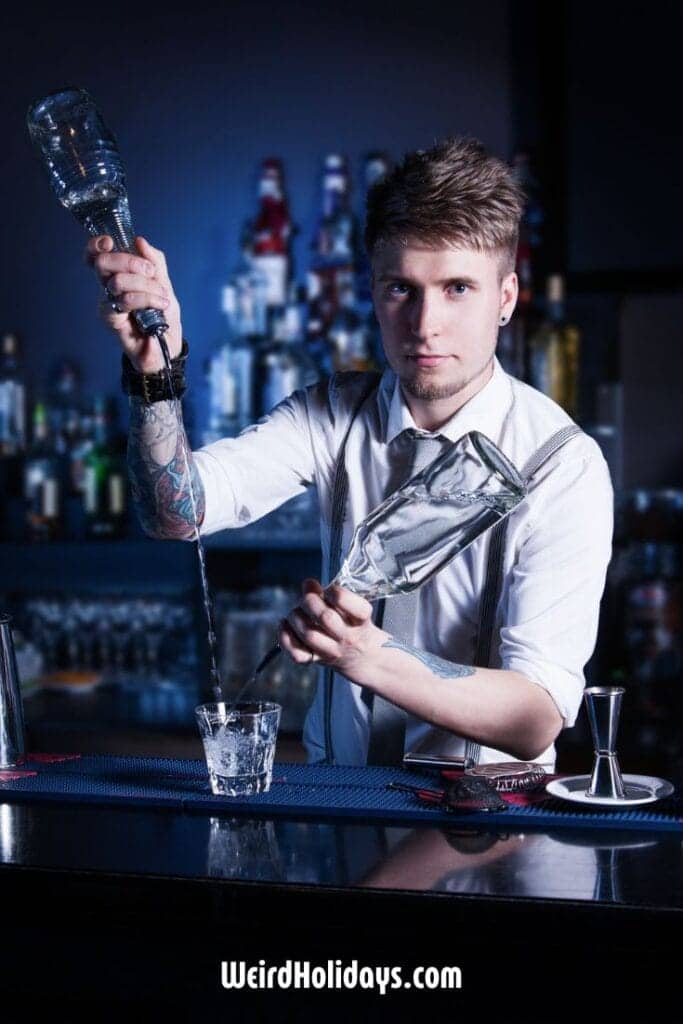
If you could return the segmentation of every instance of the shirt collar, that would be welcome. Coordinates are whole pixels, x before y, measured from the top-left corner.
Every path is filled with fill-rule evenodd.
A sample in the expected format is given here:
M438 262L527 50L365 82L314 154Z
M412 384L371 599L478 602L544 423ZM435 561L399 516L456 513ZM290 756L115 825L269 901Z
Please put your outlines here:
M493 374L483 388L478 392L439 429L438 433L454 443L469 431L477 429L494 441L499 437L503 421L512 401L512 390L508 376L502 368L497 358L494 358ZM393 390L390 395L385 440L388 445L405 429L418 429L403 395L398 378L392 372L393 382Z

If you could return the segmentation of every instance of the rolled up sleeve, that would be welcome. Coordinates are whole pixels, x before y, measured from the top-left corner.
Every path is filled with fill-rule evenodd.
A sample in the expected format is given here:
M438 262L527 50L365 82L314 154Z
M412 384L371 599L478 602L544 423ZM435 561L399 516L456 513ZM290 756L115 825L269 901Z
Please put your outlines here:
M503 668L519 672L548 691L563 718L565 728L573 726L580 708L585 681L583 671L594 649L598 629L599 611L611 549L613 522L613 492L606 464L596 445L583 456L563 461L546 477L529 498L529 517L524 537L507 578L507 591L503 593L499 656Z
M275 407L269 414L233 438L222 439L193 452L193 458L204 489L205 499L205 513L200 533L206 535L228 528L242 527L259 519L303 491L315 481L314 458L305 391L297 391Z

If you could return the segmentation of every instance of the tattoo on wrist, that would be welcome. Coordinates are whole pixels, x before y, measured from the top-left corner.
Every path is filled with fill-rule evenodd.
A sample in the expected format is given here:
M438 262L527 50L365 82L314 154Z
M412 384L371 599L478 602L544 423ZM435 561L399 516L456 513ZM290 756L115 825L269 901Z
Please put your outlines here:
M190 455L188 467L183 448L183 434L179 428L175 402L163 401L148 405L132 398L127 460L134 504L143 529L153 536L169 539L186 539L195 535L195 521L190 490L190 479L196 504L197 524L201 524L205 510L205 497L200 478Z
M427 667L437 676L444 678L457 678L471 676L475 671L474 667L457 664L415 647L395 638L390 638L382 646L401 650L414 657Z

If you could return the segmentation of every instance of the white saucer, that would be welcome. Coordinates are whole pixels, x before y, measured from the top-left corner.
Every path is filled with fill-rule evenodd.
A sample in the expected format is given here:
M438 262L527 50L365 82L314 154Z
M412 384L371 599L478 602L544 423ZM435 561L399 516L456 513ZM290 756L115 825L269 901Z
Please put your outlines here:
M674 790L673 784L665 780L653 777L625 774L622 777L626 795L622 798L595 797L586 795L591 779L591 775L569 776L551 781L546 786L546 791L553 796L573 802L591 806L612 807L617 808L651 803L669 796Z

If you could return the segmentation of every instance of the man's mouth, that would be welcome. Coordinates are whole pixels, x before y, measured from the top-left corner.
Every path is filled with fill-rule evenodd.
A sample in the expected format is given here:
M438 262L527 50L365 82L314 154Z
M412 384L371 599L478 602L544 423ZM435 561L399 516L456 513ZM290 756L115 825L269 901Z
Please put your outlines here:
M412 354L408 354L406 357L420 367L437 367L450 358L449 356L430 353L416 353Z

